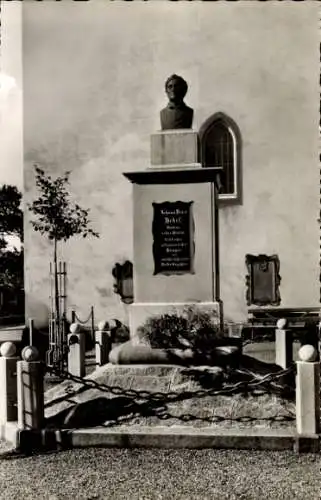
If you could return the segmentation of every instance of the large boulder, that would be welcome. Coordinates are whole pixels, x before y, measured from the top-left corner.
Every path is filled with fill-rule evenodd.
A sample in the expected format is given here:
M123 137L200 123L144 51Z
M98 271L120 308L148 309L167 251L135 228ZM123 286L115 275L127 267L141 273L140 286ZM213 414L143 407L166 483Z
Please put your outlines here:
M131 340L113 348L109 355L109 361L114 364L160 364L197 365L203 364L225 366L237 364L241 351L240 347L231 345L221 345L214 348L211 352L207 353L194 352L190 349L167 349L153 348L145 344L140 344Z
M140 344L130 340L113 348L109 355L109 361L114 364L185 364L191 362L193 358L193 354L191 350L165 349L153 348L145 344Z

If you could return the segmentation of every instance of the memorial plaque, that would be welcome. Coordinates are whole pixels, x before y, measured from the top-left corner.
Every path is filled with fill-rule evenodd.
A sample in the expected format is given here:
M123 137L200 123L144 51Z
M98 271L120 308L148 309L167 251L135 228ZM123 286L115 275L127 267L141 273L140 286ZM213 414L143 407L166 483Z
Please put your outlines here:
M152 225L153 237L154 275L161 273L164 274L172 274L193 273L194 244L194 223L192 213L192 206L193 202L185 202L177 201L173 202L153 203L154 214L153 215L153 227Z
M247 305L252 305L252 304L261 306L270 305L280 305L281 301L279 287L281 279L279 273L280 263L277 255L268 256L264 255L260 255L256 256L247 254L246 257L246 263L248 270L248 274L246 277L246 282L247 290L246 295L247 301Z

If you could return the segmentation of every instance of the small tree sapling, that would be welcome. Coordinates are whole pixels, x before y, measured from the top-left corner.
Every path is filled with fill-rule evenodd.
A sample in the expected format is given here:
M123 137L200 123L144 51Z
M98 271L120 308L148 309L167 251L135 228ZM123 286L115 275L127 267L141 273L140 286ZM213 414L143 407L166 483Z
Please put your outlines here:
M60 319L57 262L57 249L60 242L66 241L75 236L81 236L85 238L88 236L99 237L99 234L90 228L89 209L83 209L78 204L71 201L67 187L70 183L70 172L68 171L61 176L54 179L43 171L39 166L35 165L36 186L40 192L40 196L27 208L37 217L37 220L30 220L34 230L47 237L49 241L53 243L54 281L54 298L55 308L54 315L59 325Z

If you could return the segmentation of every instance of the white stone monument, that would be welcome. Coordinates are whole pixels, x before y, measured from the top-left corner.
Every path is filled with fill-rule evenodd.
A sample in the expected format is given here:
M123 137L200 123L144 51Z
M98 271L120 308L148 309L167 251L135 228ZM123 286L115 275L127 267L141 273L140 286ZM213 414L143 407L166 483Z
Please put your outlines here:
M129 308L130 336L135 337L137 329L151 316L173 312L178 313L188 306L193 306L201 310L213 311L217 318L217 322L222 322L222 305L220 299L219 281L218 220L216 179L220 168L203 168L199 162L198 141L197 132L190 130L178 129L159 132L152 136L151 146L152 158L152 166L145 170L123 173L133 184L134 257L133 262L134 302Z

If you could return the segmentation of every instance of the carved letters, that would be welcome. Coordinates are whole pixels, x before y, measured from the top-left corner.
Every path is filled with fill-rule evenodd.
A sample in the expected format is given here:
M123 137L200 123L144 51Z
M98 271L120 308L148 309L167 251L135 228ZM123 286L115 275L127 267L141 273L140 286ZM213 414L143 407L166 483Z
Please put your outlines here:
M193 273L194 244L194 225L192 213L192 206L193 202L185 202L177 201L175 202L153 203L154 214L152 232L153 230L153 237L154 275L161 273L164 274L172 274Z

